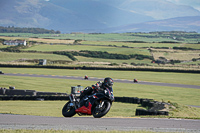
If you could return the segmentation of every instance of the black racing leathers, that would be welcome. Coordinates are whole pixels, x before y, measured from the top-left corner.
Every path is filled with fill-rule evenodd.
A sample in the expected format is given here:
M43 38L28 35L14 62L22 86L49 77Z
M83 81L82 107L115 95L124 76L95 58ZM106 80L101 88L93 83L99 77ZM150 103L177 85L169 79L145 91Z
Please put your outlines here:
M111 90L113 89L109 87L105 87L103 83L98 83L100 82L96 83L98 84L92 85L92 87L88 87L90 86L86 87L82 92L81 90L80 98L80 102L79 107L82 107L87 100L89 95L91 95L100 91L102 91L107 88L110 90Z

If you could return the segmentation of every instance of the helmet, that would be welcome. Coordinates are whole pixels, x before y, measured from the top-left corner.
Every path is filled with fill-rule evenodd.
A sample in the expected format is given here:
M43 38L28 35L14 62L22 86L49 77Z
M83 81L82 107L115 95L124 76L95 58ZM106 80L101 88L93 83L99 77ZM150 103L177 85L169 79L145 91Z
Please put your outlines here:
M107 77L107 78L104 79L104 86L108 87L112 87L113 86L113 82L112 78Z

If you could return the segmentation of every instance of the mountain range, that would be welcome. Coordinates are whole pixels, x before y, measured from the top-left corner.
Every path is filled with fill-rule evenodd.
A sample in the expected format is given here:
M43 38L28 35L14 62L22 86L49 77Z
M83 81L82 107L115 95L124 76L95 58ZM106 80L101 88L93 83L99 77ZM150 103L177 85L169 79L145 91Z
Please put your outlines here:
M87 33L92 32L100 32L104 33L119 32L139 32L162 31L176 30L183 31L193 31L200 32L200 11L195 9L191 6L179 5L169 2L165 0L33 0L8 0L4 1L0 1L0 26L30 27L44 28L49 29L58 30L63 33L78 32L83 32Z

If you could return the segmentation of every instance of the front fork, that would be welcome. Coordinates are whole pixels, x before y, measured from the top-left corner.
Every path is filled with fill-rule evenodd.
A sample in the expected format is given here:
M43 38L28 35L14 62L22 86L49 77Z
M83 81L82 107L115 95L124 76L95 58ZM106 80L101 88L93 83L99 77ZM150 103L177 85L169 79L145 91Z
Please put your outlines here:
M104 103L105 102L101 100L98 105L97 108L99 109L103 107Z
M75 107L75 111L77 109L76 104L76 100L73 94L70 94L69 98L71 102L72 104L73 102L73 106Z
M104 101L100 101L100 108L104 105Z

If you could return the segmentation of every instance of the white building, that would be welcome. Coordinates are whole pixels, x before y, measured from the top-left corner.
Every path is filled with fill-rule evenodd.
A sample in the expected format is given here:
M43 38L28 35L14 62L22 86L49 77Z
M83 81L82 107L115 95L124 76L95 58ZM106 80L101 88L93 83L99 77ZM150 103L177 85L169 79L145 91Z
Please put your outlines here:
M18 45L22 45L26 46L26 40L10 40L8 41L4 41L4 43L2 44L7 45L16 45L14 46Z

